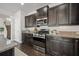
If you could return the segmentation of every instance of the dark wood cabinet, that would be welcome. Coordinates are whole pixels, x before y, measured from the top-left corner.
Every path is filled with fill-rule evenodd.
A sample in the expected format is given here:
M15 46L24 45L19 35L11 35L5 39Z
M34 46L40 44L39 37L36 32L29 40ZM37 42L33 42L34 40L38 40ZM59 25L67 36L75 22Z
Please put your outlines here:
M42 7L38 9L37 10L37 17L38 19L47 17L48 15L48 10L49 6L48 5L43 7Z
M31 14L33 15L25 16L25 27L32 27L36 26L36 15L35 14Z
M22 43L24 44L28 44L32 45L33 41L33 35L29 33L22 33Z
M37 21L37 26L44 26L48 25L48 12L49 6L48 5L43 7L42 7L38 9L37 10L37 17L36 15ZM38 21L38 19L39 19L39 20Z
M79 25L79 19L78 14L79 16L79 4L77 3L74 3L70 4L70 13L69 18L70 16L69 20L69 24L72 25Z
M50 50L51 48L51 53L57 55L61 55L62 52L61 47L61 42L56 40L50 40L51 45Z
M74 38L70 38L60 37L55 36L57 37L53 36L55 37L48 35L46 37L46 52L47 54L55 56L55 55L58 56L73 56L77 55L75 56L79 55L79 50L78 52L79 47L78 49L79 41L79 40Z
M50 36L46 36L46 50L47 54L49 54L55 56L56 55L57 56L61 55L62 52L61 47L61 42L59 40L53 39L54 38Z
M15 55L14 50L14 48L13 48L11 49L10 49L6 51L0 53L0 56L14 56Z
M79 10L78 12L79 8L79 4L77 3L65 3L51 8L49 10L49 26L54 26L59 25L57 26L64 25L79 25L79 19L78 14L79 16Z
M69 22L69 17L68 19L69 15L69 4L64 4L57 6L57 17L58 25L67 25Z
M64 25L68 25L69 23L69 4L63 4L59 5L55 7L49 9L49 15L48 13L49 17L49 26Z
M36 24L36 16L35 15L31 15L30 18L30 26L34 27Z
M62 51L63 55L70 56L74 56L75 54L75 39L71 38L64 38L60 37L62 38L62 43L61 41L62 47Z
M57 23L57 10L56 12L57 8L50 8L49 11L49 15L48 13L49 17L48 26L55 26Z
M29 23L29 17L27 16L25 16L25 27L28 27L29 25L28 21Z
M25 27L32 27L36 26L36 19L40 19L47 18L46 21L48 24L48 26L54 26L58 25L56 26L67 25L79 25L79 16L78 18L79 12L79 4L77 3L65 3L63 4L62 4L55 6L51 8L48 7L50 6L45 6L38 9L37 8L37 12L38 13L27 16L25 16Z

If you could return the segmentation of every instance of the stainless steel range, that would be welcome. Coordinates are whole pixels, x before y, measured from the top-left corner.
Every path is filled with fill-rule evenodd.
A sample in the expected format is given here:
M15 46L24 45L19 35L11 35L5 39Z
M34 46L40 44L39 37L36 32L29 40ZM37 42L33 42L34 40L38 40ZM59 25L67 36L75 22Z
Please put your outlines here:
M41 29L38 33L34 33L33 35L33 39L34 43L33 42L34 49L35 49L44 53L45 53L46 43L46 38L45 37L47 33L48 33L50 32L46 29Z

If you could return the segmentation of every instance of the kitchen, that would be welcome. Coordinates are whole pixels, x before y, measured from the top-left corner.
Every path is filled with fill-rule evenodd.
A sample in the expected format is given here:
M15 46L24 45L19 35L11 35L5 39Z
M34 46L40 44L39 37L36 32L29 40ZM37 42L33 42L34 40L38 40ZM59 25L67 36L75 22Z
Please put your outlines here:
M22 36L24 45L25 43L29 43L27 44L32 45L33 49L37 50L38 51L42 52L42 54L38 54L37 52L37 55L41 55L44 54L42 55L57 56L77 56L78 54L78 41L79 43L78 38L79 33L78 30L78 23L79 25L78 20L78 3L61 3L63 4L58 4L52 7L51 7L48 5L42 7L36 10L36 12L34 12L34 13L27 16L25 16L25 27L27 28L24 32L23 30ZM27 53L30 55L32 54ZM35 53L35 51L32 52Z
M6 15L8 15L8 20L12 21L11 22L10 26L12 26L8 29L7 27L6 31L7 29L6 33L7 32L5 36L10 40L7 40L7 47L5 43L6 43L5 41L3 42L1 41L2 46L0 46L1 50L0 51L1 51L0 55L5 55L5 54L9 56L14 56L14 50L15 52L14 48L15 48L19 49L22 53L27 55L30 56L79 56L79 46L78 48L79 42L79 24L78 19L79 19L78 17L79 13L78 9L79 11L79 4L77 3L28 3L30 4L26 3L25 3L21 5L20 3L16 3L12 5L13 4L6 3L8 4L2 3L4 4L0 4L0 8L7 10L5 11L9 10L11 12L7 12L10 13ZM2 26L0 29L4 31L5 31L5 27L3 30ZM3 22L3 24L7 24L7 22ZM3 39L0 36L1 40ZM7 6L8 8L4 8ZM1 31L1 35L3 34ZM11 9L8 9L9 7ZM1 18L4 19L4 18L5 17ZM2 6L4 7L1 7ZM15 12L16 11L18 12ZM8 53L9 52L11 53Z

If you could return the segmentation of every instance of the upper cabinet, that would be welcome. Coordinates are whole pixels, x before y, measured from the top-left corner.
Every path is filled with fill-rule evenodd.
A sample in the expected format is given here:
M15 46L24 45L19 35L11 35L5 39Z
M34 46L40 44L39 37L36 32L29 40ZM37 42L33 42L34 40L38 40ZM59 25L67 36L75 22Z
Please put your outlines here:
M25 16L25 27L32 27L36 26L36 15L35 14L31 14L33 15Z
M37 10L37 21L36 19L37 23L37 26L47 26L48 24L48 9L49 9L48 5L43 7L42 7L38 9Z
M70 13L69 18L70 16L69 24L72 25L79 25L79 4L77 3L74 3L70 4Z
M59 5L55 7L49 9L49 26L64 25L68 24L68 18L69 12L69 8L68 4L62 4L60 5Z
M48 21L48 8L50 7L46 6L43 6L45 7L42 7L38 9L37 8L37 13L31 15L25 16L25 27L32 27L40 25L37 23L40 23L42 27L42 25L47 25Z
M48 13L49 17L48 16L49 21L48 22L48 26L55 26L57 23L57 11L56 13L57 8L50 8Z
M47 6L43 6L45 7L42 7L38 9L37 10L37 17L38 19L48 17L48 8L50 7Z
M37 8L37 13L35 14L30 15L25 17L25 26L27 27L31 27L36 26L40 24L42 24L39 26L43 25L48 26L46 25L51 26L56 26L69 25L79 25L79 16L78 18L79 12L79 4L77 3L64 3L59 5L58 5L51 8L48 7L50 6L45 6L38 9Z
M57 17L58 25L67 25L68 23L69 12L69 8L68 4L63 4L58 6L57 7Z
M59 25L57 26L64 25L79 25L79 21L78 23L79 19L79 16L78 18L79 13L78 9L79 11L79 4L77 3L71 3L73 4L67 3L62 4L51 8L49 10L48 16L49 14L49 24L47 25L52 26L54 26Z

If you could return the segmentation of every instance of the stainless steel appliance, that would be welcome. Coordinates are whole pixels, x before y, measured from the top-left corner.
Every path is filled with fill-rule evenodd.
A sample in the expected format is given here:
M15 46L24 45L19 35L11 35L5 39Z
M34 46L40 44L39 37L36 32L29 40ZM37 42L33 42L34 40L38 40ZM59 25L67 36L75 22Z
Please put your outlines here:
M48 22L48 12L49 6L48 5L43 7L42 7L38 9L37 10L37 17L36 22L37 26L46 26Z
M36 22L37 26L40 25L38 26L43 26L47 25L47 18L39 18L41 19L37 19Z
M33 42L34 49L35 49L44 53L45 53L46 45L46 38L45 37L48 32L49 34L49 31L45 29L41 29L38 33L34 33L33 35L33 39L34 43Z
M41 37L35 37L37 36L33 37L34 44L33 42L34 49L35 49L44 53L45 53L45 45L46 41L45 38Z

